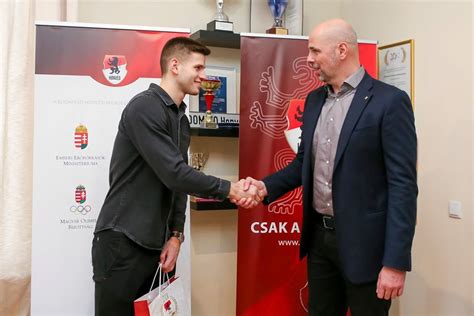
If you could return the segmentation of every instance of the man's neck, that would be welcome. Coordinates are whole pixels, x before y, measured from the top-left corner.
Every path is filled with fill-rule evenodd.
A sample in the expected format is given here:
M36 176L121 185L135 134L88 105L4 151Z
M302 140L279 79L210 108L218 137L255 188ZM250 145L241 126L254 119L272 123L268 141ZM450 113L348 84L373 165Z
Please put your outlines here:
M180 106L185 96L185 95L178 87L176 83L170 81L163 78L160 84L160 86L171 98L178 107Z
M341 90L342 86L347 79L355 73L357 72L360 67L359 65L352 65L352 66L342 70L341 71L338 76L334 82L330 84L332 89L336 95Z

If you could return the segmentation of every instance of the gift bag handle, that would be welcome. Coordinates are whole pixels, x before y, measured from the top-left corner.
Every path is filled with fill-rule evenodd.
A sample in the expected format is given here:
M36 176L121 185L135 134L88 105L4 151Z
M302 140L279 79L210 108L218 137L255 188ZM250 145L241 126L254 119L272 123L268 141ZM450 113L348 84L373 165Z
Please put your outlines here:
M159 274L159 284L158 288L159 288L158 292L159 297L161 295L161 291L162 279L162 273L160 273L162 270L162 265L160 262L156 271L151 285L149 293L150 292L151 292L153 288L154 284L156 280L157 275ZM166 279L165 282L168 281L169 281L169 276L167 272L165 275Z

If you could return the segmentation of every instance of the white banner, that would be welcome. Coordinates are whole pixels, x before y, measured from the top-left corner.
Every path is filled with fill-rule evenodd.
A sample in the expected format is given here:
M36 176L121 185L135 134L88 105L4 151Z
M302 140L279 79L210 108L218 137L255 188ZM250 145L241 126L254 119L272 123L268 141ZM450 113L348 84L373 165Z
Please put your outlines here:
M135 70L136 79L130 80L124 70L119 82L108 85L100 82L93 75L101 76L110 81L103 67L104 53L98 52L97 73L90 76L72 73L51 67L47 69L37 66L47 53L41 51L42 47L37 45L37 61L35 80L34 159L32 257L31 315L94 315L94 286L92 278L91 248L95 223L108 189L109 166L113 146L122 110L132 97L147 88L151 82L160 83L158 78L142 78L130 63L122 67L120 59L117 66L128 70L128 75ZM179 260L178 273L183 277L190 306L190 251L188 242L183 245ZM69 45L59 36L55 43L58 47ZM186 235L190 237L188 220L185 230ZM121 54L118 58L129 58L131 54ZM71 58L71 65L77 64L80 60ZM159 54L153 62L158 63ZM55 32L62 31L56 27ZM89 32L91 28L83 28ZM103 31L118 31L108 29ZM125 79L130 81L121 83Z

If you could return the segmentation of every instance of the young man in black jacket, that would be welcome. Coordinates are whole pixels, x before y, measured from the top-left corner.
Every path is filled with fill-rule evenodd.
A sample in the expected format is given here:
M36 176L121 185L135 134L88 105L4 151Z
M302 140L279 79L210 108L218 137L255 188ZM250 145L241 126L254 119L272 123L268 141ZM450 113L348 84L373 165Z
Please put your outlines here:
M211 51L202 44L185 37L178 37L168 41L163 49L160 61L162 80L160 85L151 84L149 88L132 98L122 113L111 159L109 182L110 187L97 221L92 248L93 278L95 282L95 315L133 315L133 301L145 293L149 288L155 271L160 261L164 272L173 271L184 236L185 211L188 193L221 199L228 197L236 199L247 198L250 205L260 200L256 189L245 192L241 182L234 183L198 172L188 165L187 153L190 140L190 125L185 113L186 105L183 101L186 94L198 95L201 82L205 77L205 58Z

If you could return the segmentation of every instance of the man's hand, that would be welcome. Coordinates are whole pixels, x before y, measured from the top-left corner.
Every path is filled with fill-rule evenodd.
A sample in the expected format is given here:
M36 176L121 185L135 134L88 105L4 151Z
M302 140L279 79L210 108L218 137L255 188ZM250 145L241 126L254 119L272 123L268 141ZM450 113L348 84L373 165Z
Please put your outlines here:
M244 190L246 190L251 186L253 185L254 186L258 189L259 192L258 193L262 198L268 195L268 193L266 189L266 187L263 181L260 181L250 177L247 177L244 182Z
M383 267L380 271L377 284L377 288L376 292L379 299L384 299L388 300L393 299L403 294L404 285L405 281L406 271L403 271L392 268L387 267Z
M263 197L259 196L259 190L254 186L248 186L244 190L245 180L240 180L239 182L231 183L231 189L229 195L230 201L242 207L247 208L254 207L260 203Z
M244 208L249 208L254 207L260 203L267 194L267 192L264 182L256 180L248 176L245 180L243 179L238 182L243 184L243 190L247 192L254 192L256 189L257 199L253 200L246 198L236 199L232 199L231 202L235 203L235 204Z
M259 202L263 200L266 195L267 197L268 193L266 187L263 181L260 181L255 179L251 177L247 177L244 181L244 190L249 190L254 187L257 189L257 193L259 197ZM236 204L240 206L245 208L249 208L248 201L241 200L236 203Z
M180 241L175 237L171 237L167 242L164 247L161 253L160 258L160 262L162 265L162 269L164 273L167 273L172 271L173 270L176 263L180 248Z

